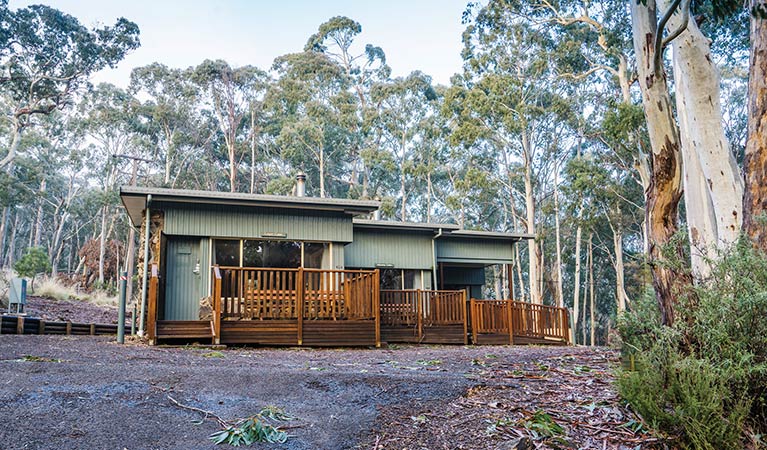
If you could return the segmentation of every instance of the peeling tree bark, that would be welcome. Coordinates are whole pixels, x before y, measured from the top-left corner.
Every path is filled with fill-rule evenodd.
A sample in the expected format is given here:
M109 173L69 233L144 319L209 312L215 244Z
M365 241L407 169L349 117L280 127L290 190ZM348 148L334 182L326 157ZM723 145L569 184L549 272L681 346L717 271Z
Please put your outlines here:
M744 229L755 245L764 251L767 251L767 184L767 21L752 15L751 20L751 53L748 90L748 136L745 154L744 170L745 174L744 216ZM751 0L751 8L764 4L764 0Z
M720 97L720 81L719 72L711 57L710 40L702 34L694 18L678 13L672 16L668 23L671 30L685 27L683 32L672 41L675 90L683 157L686 215L692 247L692 268L697 275L706 276L711 272L707 261L716 257L716 248L726 246L736 240L741 229L743 184L737 164L724 131ZM668 7L668 1L662 1L664 8Z
M670 97L665 75L661 67L656 72L654 43L657 29L656 5L654 0L647 0L646 3L630 1L634 45L637 62L638 76L652 150L650 183L645 193L646 199L645 211L649 243L649 261L653 277L653 284L663 324L672 325L674 320L674 306L679 288L691 285L692 280L689 274L679 272L661 263L663 247L668 245L678 229L678 205L681 198L682 170L681 145L678 130L672 114ZM672 250L680 260L684 260L684 249L679 246Z

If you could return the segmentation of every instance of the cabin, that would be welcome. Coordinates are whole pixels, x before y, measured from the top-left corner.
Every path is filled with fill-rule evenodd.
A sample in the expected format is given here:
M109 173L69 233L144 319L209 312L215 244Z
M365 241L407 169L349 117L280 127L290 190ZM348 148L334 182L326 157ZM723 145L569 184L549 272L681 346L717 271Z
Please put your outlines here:
M300 177L296 196L284 196L123 186L119 195L133 225L140 230L138 267L146 334L151 343L193 341L229 344L324 346L380 346L382 342L439 343L569 343L567 310L510 300L482 300L486 266L512 263L515 243L531 237L523 234L463 230L452 224L395 222L379 220L377 201L304 197Z

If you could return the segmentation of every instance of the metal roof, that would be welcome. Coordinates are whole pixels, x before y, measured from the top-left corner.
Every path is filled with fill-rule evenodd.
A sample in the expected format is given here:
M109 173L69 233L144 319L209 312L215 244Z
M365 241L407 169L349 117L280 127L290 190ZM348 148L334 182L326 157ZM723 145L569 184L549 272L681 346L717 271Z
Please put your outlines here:
M120 190L120 196L134 225L139 225L142 213L145 208L148 194L152 196L152 201L160 201L184 203L223 205L233 205L257 207L268 207L326 211L334 211L352 215L368 214L378 209L380 205L378 201L287 196L193 190L123 186Z
M452 237L457 238L476 238L497 239L506 240L511 239L515 240L530 239L535 239L534 235L523 233L489 231L467 230L460 229L462 230L453 231L444 236L448 238Z
M355 218L353 221L355 227L400 230L413 230L430 231L442 229L446 231L451 230L457 230L461 228L458 225L452 224L405 222L378 220L372 220Z
M499 240L511 240L534 239L534 235L519 233L488 231L469 230L461 229L457 224L439 223L429 223L403 222L379 220L371 220L356 218L352 221L355 227L397 231L395 230L432 231L443 230L443 235L440 237L451 238L486 239Z

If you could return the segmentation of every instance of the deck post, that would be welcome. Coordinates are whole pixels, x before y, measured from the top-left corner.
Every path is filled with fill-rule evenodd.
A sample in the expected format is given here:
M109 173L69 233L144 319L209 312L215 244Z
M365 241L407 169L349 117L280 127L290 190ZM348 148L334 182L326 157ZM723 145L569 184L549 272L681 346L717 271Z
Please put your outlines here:
M467 293L466 289L463 289L461 297L461 306L463 317L463 329L464 345L468 345L468 326L467 297Z
M543 308L537 307L535 308L538 310L538 314L536 319L538 332L538 336L541 337L545 337L544 323L543 316Z
M380 269L375 269L374 281L373 290L373 307L375 322L375 337L376 347L379 348L381 347L380 318Z
M213 312L213 344L219 345L221 341L221 307L222 301L221 297L222 283L220 269L217 264L213 269L214 281Z
M24 317L22 316L17 316L17 334L24 334Z
M422 290L417 288L416 295L416 313L417 315L416 319L417 329L417 337L419 344L423 337L423 303Z
M304 301L304 290L305 286L304 279L304 268L299 266L297 276L296 299L297 329L297 342L299 346L303 346L303 323Z
M151 270L151 278L149 282L148 296L147 300L148 308L146 329L147 331L147 335L150 345L154 345L156 342L156 330L157 308L158 273L158 268L157 264L153 264Z
M513 317L513 313L514 303L512 299L506 299L507 307L508 326L509 336L509 341L510 345L514 345L514 334Z
M472 322L472 345L478 345L477 338L477 333L478 323L477 325L478 317L478 311L476 311L475 303L475 299L471 298L469 302L470 306L470 315Z

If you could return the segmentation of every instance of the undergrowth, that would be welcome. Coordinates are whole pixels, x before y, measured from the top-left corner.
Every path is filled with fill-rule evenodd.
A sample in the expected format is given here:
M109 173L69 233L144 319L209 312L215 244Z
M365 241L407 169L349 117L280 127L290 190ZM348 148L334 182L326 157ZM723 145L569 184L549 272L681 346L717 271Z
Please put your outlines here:
M96 289L91 292L85 292L79 291L73 286L66 285L56 278L48 277L44 277L37 282L33 294L40 297L49 298L57 300L75 300L84 301L101 306L117 306L118 299L113 293L100 289Z
M673 436L680 447L692 449L718 449L767 448L764 438L767 428L767 257L755 249L743 238L714 263L712 274L681 295L676 307L676 320L673 327L661 326L658 308L652 293L635 302L631 311L623 316L619 322L624 352L633 356L635 363L634 370L624 370L618 380L618 387L621 394L650 425Z

